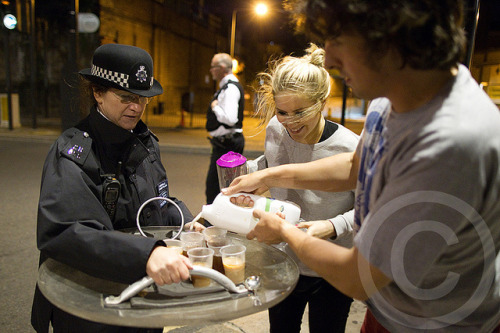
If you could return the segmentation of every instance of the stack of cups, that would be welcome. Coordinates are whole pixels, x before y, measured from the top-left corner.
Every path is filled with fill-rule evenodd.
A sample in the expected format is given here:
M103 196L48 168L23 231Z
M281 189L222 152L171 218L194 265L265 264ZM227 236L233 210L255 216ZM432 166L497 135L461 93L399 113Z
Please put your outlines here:
M191 260L192 264L212 268L225 275L235 284L240 284L244 282L245 274L245 260L246 246L238 244L231 244L231 240L227 235L227 230L212 226L204 230L203 234L198 232L182 232L180 236L183 253ZM191 279L194 287L208 287L211 283L211 279L192 274ZM172 247L179 246L179 241L165 240L167 247Z

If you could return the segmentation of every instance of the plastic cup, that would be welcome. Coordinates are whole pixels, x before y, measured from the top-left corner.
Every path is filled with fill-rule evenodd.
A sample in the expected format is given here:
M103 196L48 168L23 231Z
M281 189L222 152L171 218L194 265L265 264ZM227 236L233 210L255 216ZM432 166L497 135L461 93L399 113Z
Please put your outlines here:
M191 261L193 265L197 265L209 268L212 268L214 250L209 248L202 247L200 248L195 248L188 250L188 256ZM210 285L211 281L209 278L195 275L191 275L191 279L192 283L195 288L206 287Z
M227 230L225 229L220 228L213 226L211 226L203 230L203 234L208 245L208 242L211 238L216 237L222 238L227 236Z
M224 273L233 283L238 284L243 283L245 276L245 257L246 247L242 245L227 245L220 249L224 269Z
M168 248L175 249L179 254L183 254L183 250L182 243L180 240L172 239L165 239L164 241L167 247Z
M204 241L204 237L201 233L197 232L182 232L180 235L180 239L182 243L183 253L186 256L188 256L187 253L190 249L196 248L203 247L205 246Z
M207 241L207 245L209 249L210 248L214 250L213 265L212 269L216 270L221 273L224 274L224 269L222 261L222 257L220 251L221 248L225 246L230 245L231 241L229 238L225 237L213 237Z
M235 152L231 151L221 156L216 162L216 165L219 183L219 188L224 188L228 187L233 180L237 177L248 173L247 160L244 156Z

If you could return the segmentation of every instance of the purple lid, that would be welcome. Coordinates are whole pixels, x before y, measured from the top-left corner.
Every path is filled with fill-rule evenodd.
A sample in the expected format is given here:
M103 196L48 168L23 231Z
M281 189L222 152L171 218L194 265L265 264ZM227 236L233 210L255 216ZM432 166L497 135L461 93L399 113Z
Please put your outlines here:
M246 158L240 154L235 152L231 151L221 156L216 162L218 166L229 168L236 167L242 165L246 163Z

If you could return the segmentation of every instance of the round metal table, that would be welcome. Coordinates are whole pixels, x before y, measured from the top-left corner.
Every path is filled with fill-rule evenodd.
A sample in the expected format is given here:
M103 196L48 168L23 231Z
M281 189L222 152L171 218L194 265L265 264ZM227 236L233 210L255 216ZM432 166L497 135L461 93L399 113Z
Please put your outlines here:
M177 325L194 325L221 322L252 314L268 309L281 301L290 294L298 281L299 273L298 267L292 259L283 252L271 246L255 241L250 241L241 235L227 233L233 244L242 244L247 247L245 276L258 275L261 279L261 285L254 295L249 294L243 297L206 303L172 306L165 308L113 308L104 306L103 299L106 295L119 295L128 285L118 283L94 277L51 259L47 260L39 269L38 286L46 298L56 306L69 313L88 320L113 325L152 328ZM152 236L159 239L167 238L175 227L142 227L143 231ZM136 230L127 230L126 232L136 234Z

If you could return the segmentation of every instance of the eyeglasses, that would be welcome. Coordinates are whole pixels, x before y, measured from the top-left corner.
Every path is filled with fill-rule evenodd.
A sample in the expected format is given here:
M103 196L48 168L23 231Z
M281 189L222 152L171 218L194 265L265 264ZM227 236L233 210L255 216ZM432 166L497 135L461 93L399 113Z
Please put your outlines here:
M133 94L121 94L117 93L112 90L110 90L120 101L121 103L125 104L129 104L134 103L144 105L148 104L152 99L152 97L146 97L140 96Z

